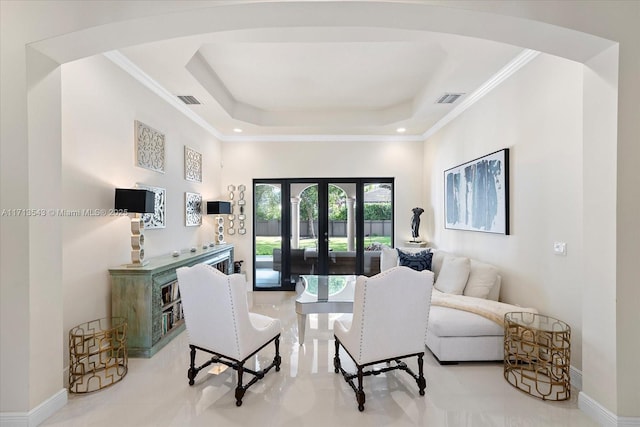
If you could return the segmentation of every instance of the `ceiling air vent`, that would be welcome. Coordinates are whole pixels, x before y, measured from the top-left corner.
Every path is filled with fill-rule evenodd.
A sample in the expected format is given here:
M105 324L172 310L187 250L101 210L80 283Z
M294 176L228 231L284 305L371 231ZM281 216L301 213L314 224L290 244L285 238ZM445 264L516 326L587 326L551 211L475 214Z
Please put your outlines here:
M465 94L463 93L446 93L437 99L436 103L441 104L452 104L462 96Z
M201 104L194 96L186 95L178 95L178 98L188 105Z

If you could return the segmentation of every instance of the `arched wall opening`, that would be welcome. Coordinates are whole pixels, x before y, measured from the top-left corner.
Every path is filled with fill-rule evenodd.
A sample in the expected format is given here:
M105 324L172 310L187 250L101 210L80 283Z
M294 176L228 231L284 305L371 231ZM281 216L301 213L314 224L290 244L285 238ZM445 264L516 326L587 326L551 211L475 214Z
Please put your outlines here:
M609 253L605 260L585 260L585 264L601 266L593 279L585 272L586 297L583 303L585 313L597 311L614 318L607 324L584 318L584 344L594 357L583 361L584 392L613 413L634 416L633 395L624 400L618 393L632 389L633 380L622 380L619 370L632 366L621 353L616 330L616 301L618 285L602 289L601 283L616 283L618 242L616 226L617 162L617 112L604 112L597 104L604 98L617 103L618 48L615 43L595 36L533 20L475 10L447 8L424 4L368 1L349 3L262 3L222 5L193 8L186 5L151 16L151 10L137 18L116 20L55 36L30 44L27 57L27 111L17 125L28 129L28 152L19 169L6 174L27 194L26 206L37 200L52 206L60 204L60 161L47 161L60 155L60 64L126 46L164 39L214 31L236 31L267 27L324 26L347 27L390 27L418 31L441 31L505 42L549 53L585 63L584 170L602 165L603 157L609 166L605 181L596 182L585 176L585 253ZM17 243L14 250L28 255L13 266L15 274L28 276L28 290L16 292L12 306L2 313L24 322L12 336L3 336L3 350L10 360L2 365L2 411L27 411L60 391L63 304L55 304L62 294L61 263L59 253L63 243L59 232L51 234L51 223L38 223L27 220L13 230L3 230L3 238ZM40 324L53 324L54 330L41 331ZM3 251L3 265L12 259ZM604 207L600 196L610 194ZM603 348L611 350L604 354L595 350ZM51 357L51 348L60 349ZM17 372L28 372L26 379ZM30 239L21 239L25 231ZM7 180L3 179L3 196Z

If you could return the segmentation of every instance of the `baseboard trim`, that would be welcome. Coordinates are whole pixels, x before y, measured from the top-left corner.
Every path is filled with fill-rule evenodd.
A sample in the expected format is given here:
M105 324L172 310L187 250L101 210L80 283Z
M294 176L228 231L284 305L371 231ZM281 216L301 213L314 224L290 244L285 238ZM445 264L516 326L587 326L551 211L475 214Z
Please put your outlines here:
M572 386L573 387L579 391L583 390L582 389L582 371L577 369L573 366L570 366L570 382Z
M578 398L578 408L603 427L640 427L640 417L619 417L601 405L596 401L583 392L580 392Z
M67 389L61 389L61 390L30 411L26 412L8 412L0 413L0 427L34 427L39 425L45 420L66 405L68 398Z

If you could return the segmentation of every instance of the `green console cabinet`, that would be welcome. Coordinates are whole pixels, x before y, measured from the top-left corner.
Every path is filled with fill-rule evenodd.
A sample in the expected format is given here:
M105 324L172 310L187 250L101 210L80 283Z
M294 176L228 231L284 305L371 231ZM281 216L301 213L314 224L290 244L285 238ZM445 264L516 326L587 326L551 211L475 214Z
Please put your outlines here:
M177 269L184 266L191 266L202 263L212 265L227 274L233 273L233 245L221 244L204 249L199 249L194 252L183 253L176 257L169 255L149 259L149 263L141 267L132 267L122 266L109 269L111 279L112 297L112 316L125 318L127 322L127 349L129 357L151 357L156 353L185 328L182 312L182 307L176 273Z

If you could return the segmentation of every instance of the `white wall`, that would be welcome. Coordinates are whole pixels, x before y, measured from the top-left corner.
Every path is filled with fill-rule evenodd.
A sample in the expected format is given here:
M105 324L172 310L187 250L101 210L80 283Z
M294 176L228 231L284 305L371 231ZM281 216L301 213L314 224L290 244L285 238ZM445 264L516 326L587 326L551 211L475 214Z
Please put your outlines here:
M543 53L427 141L425 169L431 171L431 181L427 191L430 198L429 207L434 212L432 228L435 243L442 249L466 255L497 265L503 276L501 295L503 301L537 308L540 312L565 320L572 328L572 365L580 369L582 362L582 268L583 262L582 217L582 65ZM444 229L444 194L443 171L452 167L503 148L510 148L510 236L476 232ZM567 256L558 256L553 253L553 241L567 242Z
M592 373L585 376L584 389L590 396L603 389L616 390L616 392L593 397L606 406L615 405L615 397L621 397L632 403L636 399L640 403L640 388L635 385L636 395L617 390L618 378L628 376L628 371L618 364L627 353L623 345L639 346L640 342L622 339L606 331L614 330L621 331L634 329L638 337L636 326L631 322L626 325L617 321L623 299L618 291L601 285L605 283L616 283L618 274L616 263L619 253L616 247L616 229L618 225L615 220L619 195L609 189L615 186L616 177L605 171L616 169L618 162L617 153L602 144L602 140L615 137L615 128L618 94L613 88L618 84L618 66L617 62L618 46L614 46L589 61L585 67L584 78L584 108L597 112L597 120L585 121L583 144L583 187L592 191L584 190L583 209L584 214L583 237L586 247L613 248L609 250L593 250L584 252L584 267L585 287L583 295L583 349L584 355L583 366ZM617 347L616 358L606 357L607 349ZM632 300L637 304L638 298Z
M252 215L253 206L252 189L252 180L258 178L304 178L395 177L395 234L396 244L411 239L410 219L412 207L423 205L425 201L422 184L423 176L423 144L416 142L306 142L302 143L282 142L224 142L223 147L224 164L222 177L224 188L230 184L236 185L243 184L247 186L246 198L248 206L248 214ZM252 244L253 226L251 221L246 221L247 235L227 236L226 240L236 246L235 258L246 260L243 266L248 273L249 282L252 282Z
M213 232L211 222L204 218L202 227L185 227L184 192L201 193L205 201L219 196L221 170L220 166L221 144L208 133L144 87L104 57L98 56L65 64L62 68L62 204L61 209L113 209L115 187L131 188L140 183L166 189L166 228L145 230L145 249L147 258L176 250L184 250L212 240ZM93 217L87 216L55 218L62 227L62 271L64 294L64 318L63 333L67 334L70 328L80 323L110 315L111 307L111 293L108 268L130 262L130 222L128 216L107 216ZM166 154L166 169L163 174L135 166L134 133L134 120L138 120L165 134ZM203 154L203 179L202 184L184 180L184 145L188 146ZM69 362L65 354L65 367Z

